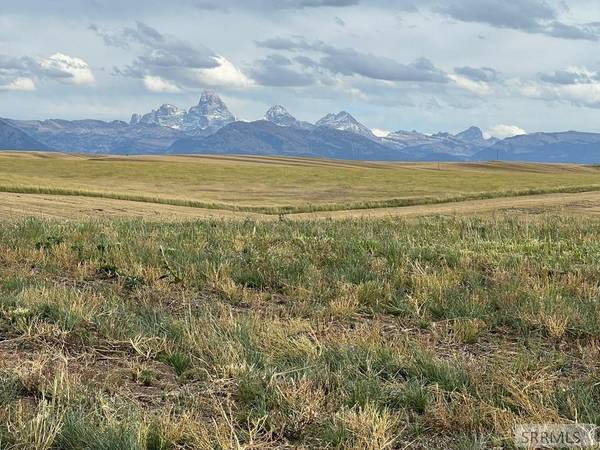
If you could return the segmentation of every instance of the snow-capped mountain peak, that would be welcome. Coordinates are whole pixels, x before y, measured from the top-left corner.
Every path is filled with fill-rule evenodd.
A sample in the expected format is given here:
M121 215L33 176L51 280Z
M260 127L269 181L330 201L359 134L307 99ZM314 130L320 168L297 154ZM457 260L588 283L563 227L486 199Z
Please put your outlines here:
M159 108L141 116L138 114L133 114L130 121L130 125L144 124L153 125L157 125L174 129L192 132L206 130L216 130L236 120L226 105L218 95L212 91L204 91L201 96L198 104L192 107L187 111L171 104L163 104Z
M205 90L201 96L198 104L190 108L186 116L185 125L185 129L194 129L219 128L235 121L235 116L231 113L226 105L220 97L214 91Z
M139 119L139 123L163 126L169 128L180 129L182 128L186 112L186 111L174 105L168 104L163 104L157 109L145 114ZM131 120L135 120L133 116Z
M268 121L276 124L282 126L292 126L297 123L297 119L290 114L286 109L286 108L280 105L275 105L270 108L266 113L264 118Z
M484 140L483 134L480 128L473 126L453 136L464 141L471 142L479 142Z

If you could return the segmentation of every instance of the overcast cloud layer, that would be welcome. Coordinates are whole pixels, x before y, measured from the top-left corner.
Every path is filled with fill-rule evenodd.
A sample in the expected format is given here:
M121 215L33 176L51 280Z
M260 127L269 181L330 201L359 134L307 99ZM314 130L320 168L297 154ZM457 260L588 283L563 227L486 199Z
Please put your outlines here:
M442 130L455 132L474 124L500 137L524 132L574 129L600 132L600 41L600 2L593 0L289 0L127 0L24 0L4 2L0 11L0 116L29 119L58 118L128 119L132 112L145 112L167 102L187 108L196 103L201 89L210 88L221 94L239 119L258 120L272 103L285 105L298 119L314 121L329 112L346 109L367 125L382 130L416 129L427 132Z

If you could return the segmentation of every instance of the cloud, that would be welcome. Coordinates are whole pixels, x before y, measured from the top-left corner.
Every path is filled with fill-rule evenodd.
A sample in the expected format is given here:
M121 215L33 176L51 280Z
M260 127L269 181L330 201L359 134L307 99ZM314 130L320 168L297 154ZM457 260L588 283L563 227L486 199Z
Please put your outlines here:
M523 135L526 134L526 131L519 127L514 125L498 124L486 130L486 134L502 139L519 135Z
M440 12L460 21L485 23L497 27L518 29L527 31L536 30L541 22L556 19L556 11L545 2L537 0L521 0L517 1L495 0L450 0L445 4L435 9Z
M585 84L594 83L600 81L600 76L596 72L588 70L584 66L583 68L577 67L572 67L565 70L559 70L552 73L539 75L540 80L546 83L563 85L578 84Z
M443 83L448 81L447 74L436 67L432 62L425 58L421 58L409 64L400 63L390 58L378 56L368 53L362 53L352 49L329 49L326 55L321 61L322 66L334 73L345 75L358 75L369 78L390 81L411 81Z
M598 28L592 24L566 24L558 20L558 11L544 0L521 0L517 1L497 0L446 0L433 7L434 11L443 14L460 21L481 23L500 28L505 28L523 31L529 33L537 33L559 38L577 40L589 40L596 41L599 37Z
M451 74L450 73L449 77L458 87L465 90L480 96L488 95L492 93L492 89L488 82L482 81L473 80L473 79L457 75Z
M17 57L11 57L0 55L0 90L5 91L11 90L15 91L31 91L36 89L36 81L55 81L66 84L83 85L91 85L95 83L95 77L89 65L82 59L60 53L56 53L48 57L40 57L36 58L27 56Z
M282 8L303 8L326 7L343 7L355 5L359 4L359 0L281 0L270 2Z
M559 38L575 40L584 40L597 41L600 37L600 31L597 25L590 24L578 25L570 25L559 22L553 22L544 28L544 33L550 36Z
M494 69L488 67L476 68L471 67L467 66L459 67L454 69L455 73L476 82L485 82L487 83L495 81L498 77L498 72Z
M253 79L259 84L265 86L275 86L279 87L286 86L290 87L297 86L305 86L314 84L317 80L313 74L306 71L302 71L302 67L298 67L295 63L288 58L279 54L271 54L265 58L255 62L249 72Z
M202 86L221 87L234 87L241 88L253 86L254 82L240 70L235 65L225 58L221 56L215 57L215 61L218 65L212 68L200 69L195 69L194 73L196 78Z
M4 82L0 79L0 91L33 91L37 89L34 82L31 78L23 77L20 77Z
M294 51L298 50L319 51L323 50L326 46L322 41L315 41L311 43L303 38L302 36L296 36L288 37L276 36L260 41L255 41L255 43L258 47L267 48L273 50L281 50Z
M307 51L321 54L319 61L304 56L296 58L299 63L305 62L307 67L324 69L332 73L347 76L359 76L377 80L398 82L407 81L445 83L449 80L446 73L437 67L429 60L425 58L420 58L408 64L401 63L391 58L360 52L351 48L340 48L329 45L321 41L308 41L299 36L287 38L278 36L265 40L256 42L257 46L274 50L287 51Z
M47 58L41 58L38 60L39 72L44 76L55 79L61 82L79 85L91 85L95 83L95 77L89 66L84 60L61 53L57 53Z
M513 84L513 90L516 94L530 98L550 102L557 102L568 103L577 106L596 108L600 108L600 73L590 70L585 67L571 67L564 70L558 70L552 73L544 74L539 74L538 80L516 80Z
M5 2L2 6L3 13L30 13L34 11L39 14L52 15L57 15L64 18L66 15L82 17L107 17L118 18L139 14L141 10L161 14L166 12L172 14L181 12L189 14L194 9L205 11L216 10L230 12L242 9L259 12L263 14L281 10L296 10L330 8L340 9L366 5L398 10L414 10L417 3L424 0L226 0L171 0L167 2L162 0L54 0L41 2L40 0L18 0L20 1Z
M143 78L144 85L146 89L152 92L161 93L177 93L181 91L179 87L174 84L159 77L147 75Z
M158 31L144 23L137 21L134 27L127 27L117 32L106 31L94 24L88 27L102 38L106 45L121 48L130 48L135 45L145 52L133 63L133 69L152 69L156 70L172 68L212 68L218 66L218 62L214 59L219 56L215 52L200 44L193 45L189 43L172 36L162 34Z
M334 19L334 20L336 24L337 25L341 27L346 27L347 24L346 23L342 18L336 16Z
M242 8L250 10L257 10L263 12L270 12L274 10L324 8L341 8L355 6L360 4L362 0L231 0L224 2L217 0L203 0L201 1L196 1L195 6L200 9L211 10L215 9L229 11Z
M198 43L192 44L172 36L164 34L142 22L136 22L135 26L125 28L117 32L108 32L95 25L88 27L101 37L106 45L129 49L135 47L141 54L134 59L132 63L124 67L115 68L116 74L138 78L144 81L144 87L154 92L174 92L173 89L212 87L247 87L253 84L252 80L247 76L225 57Z
M324 8L340 8L353 6L361 4L361 0L231 0L224 2L217 0L204 0L200 1L196 0L194 4L197 8L205 10L222 10L229 11L233 9L238 9L242 8L252 10L256 10L264 12L269 12L274 10L297 9Z
M548 74L540 74L539 80L518 80L514 82L513 90L519 95L534 99L550 102L560 102L569 103L576 106L582 106L594 108L600 108L600 76L597 72L591 71L585 68L569 68L569 69Z

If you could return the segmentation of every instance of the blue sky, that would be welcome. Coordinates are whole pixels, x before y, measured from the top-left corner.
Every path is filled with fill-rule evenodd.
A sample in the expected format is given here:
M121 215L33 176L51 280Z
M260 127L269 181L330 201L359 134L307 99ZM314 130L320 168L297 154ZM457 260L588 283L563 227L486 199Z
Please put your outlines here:
M244 120L260 119L271 104L282 104L299 119L313 121L331 111L347 110L368 126L384 130L458 131L473 124L501 137L525 130L529 132L573 129L600 132L600 2L588 0L545 1L541 0L182 0L13 0L3 3L0 13L0 116L25 119L62 118L128 119L132 112L147 112L165 102L188 108L197 102L201 89L210 88L221 94L234 114Z

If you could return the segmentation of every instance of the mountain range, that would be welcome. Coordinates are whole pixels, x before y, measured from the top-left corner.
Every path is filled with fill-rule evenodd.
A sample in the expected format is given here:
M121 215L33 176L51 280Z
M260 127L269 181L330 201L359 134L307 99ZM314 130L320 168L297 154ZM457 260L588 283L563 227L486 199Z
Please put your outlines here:
M380 137L345 111L328 114L314 124L296 119L282 105L275 105L268 110L263 119L251 122L238 121L218 95L211 91L203 91L198 104L186 110L167 103L146 114L134 113L128 123L123 121L77 120L22 120L0 119L0 149L60 151L105 154L170 154L174 153L284 155L369 160L437 161L502 160L551 162L600 163L600 134L579 132L535 133L502 139L486 138L478 127L471 127L462 132L455 134L441 132L433 135L401 130Z

